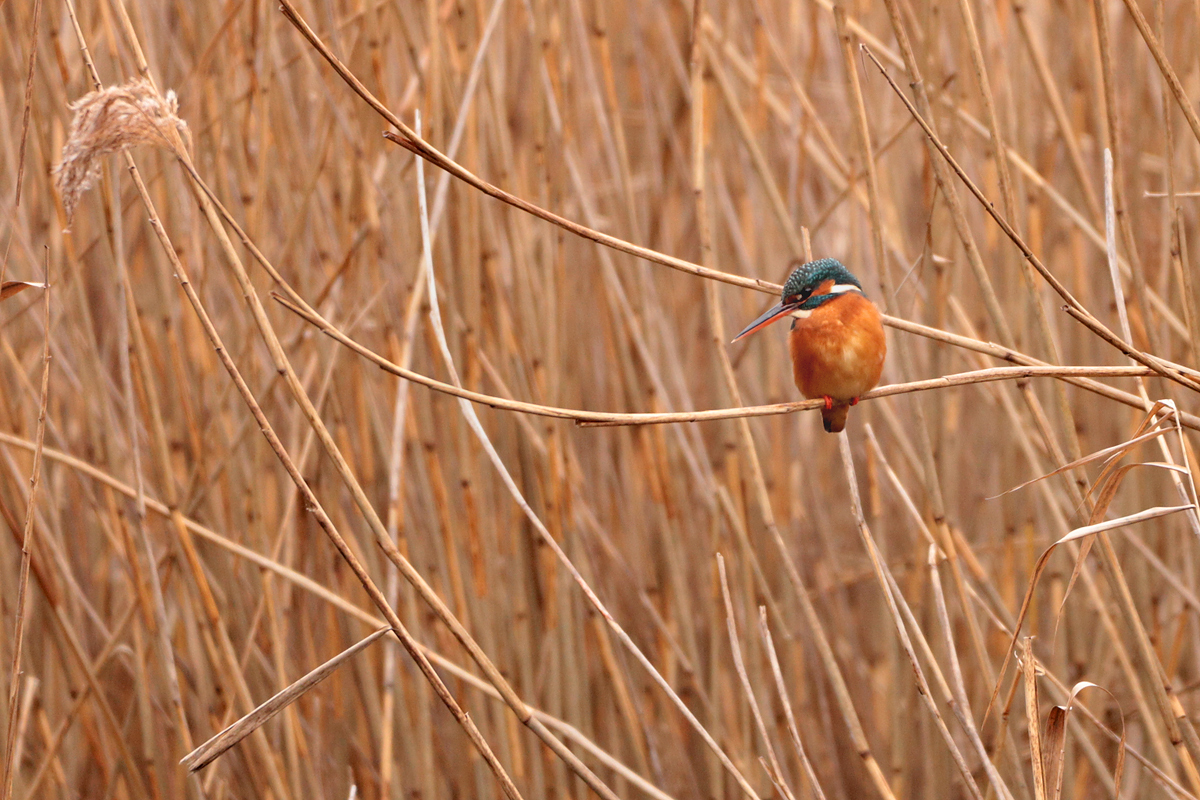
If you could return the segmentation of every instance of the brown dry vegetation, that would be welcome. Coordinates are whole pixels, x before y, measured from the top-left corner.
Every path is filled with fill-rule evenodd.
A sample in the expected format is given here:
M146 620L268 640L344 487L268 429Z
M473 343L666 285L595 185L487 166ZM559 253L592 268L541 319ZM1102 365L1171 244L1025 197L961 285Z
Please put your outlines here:
M1193 190L1200 188L1200 5L1184 0L994 3L969 0L644 2L506 0L301 4L292 20L272 2L83 4L0 0L0 264L0 721L0 798L468 797L1109 798L1200 797L1200 743L1191 721L1200 679L1199 520L1191 503L1195 416L1146 413L1161 398L1195 413L1200 332L1191 264L1200 242ZM844 436L825 435L810 408L754 418L595 427L529 405L599 412L680 412L796 401L780 328L729 347L729 335L760 310L811 240L811 252L845 261L891 318L885 385L1023 363L1123 368L1065 382L1013 369L862 402ZM98 148L99 174L69 223L55 178L79 97L142 76L114 129L72 146ZM189 752L324 662L388 624L396 631L346 657L326 679L195 774L178 764ZM937 151L872 59L904 90L1010 230L1006 232ZM511 403L470 404L376 368L366 348L401 367ZM1118 470L1099 459L999 498L997 494L1155 427L1161 431L1129 449ZM1074 528L1141 514L1127 525L1041 553ZM577 225L557 226L486 192L483 180ZM1114 152L1114 217L1106 223L1105 147ZM1077 681L1089 681L1066 720L1056 711ZM379 100L375 110L342 79L353 73Z

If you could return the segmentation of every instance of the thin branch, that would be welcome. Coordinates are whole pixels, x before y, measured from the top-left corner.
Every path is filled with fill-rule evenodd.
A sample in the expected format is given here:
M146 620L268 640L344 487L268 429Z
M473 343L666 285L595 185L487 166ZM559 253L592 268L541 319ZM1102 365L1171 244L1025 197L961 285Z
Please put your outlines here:
M472 391L434 379L398 365L352 339L329 323L275 293L278 302L334 339L389 373L442 393L498 409L575 421L586 427L710 421L785 414L822 407L822 401L814 400L689 412L641 413L600 412L535 404ZM1141 377L1155 374L1148 367L1058 366L1018 366L977 370L930 379L881 387L863 395L861 400L1002 380L1019 380L1034 377L1074 378L1093 377Z

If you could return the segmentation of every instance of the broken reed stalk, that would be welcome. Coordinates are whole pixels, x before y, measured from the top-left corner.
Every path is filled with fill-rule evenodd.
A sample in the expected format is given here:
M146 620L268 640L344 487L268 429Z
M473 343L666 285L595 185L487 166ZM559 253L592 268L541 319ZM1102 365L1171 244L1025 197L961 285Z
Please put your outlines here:
M368 647L390 631L390 627L383 627L371 634L314 669L266 701L187 755L180 763L191 772L203 768L239 742L333 673L346 661Z
M14 205L19 206L22 192L25 170L25 157L31 109L34 78L34 70L37 58L39 42L38 35L42 4L42 0L35 0L32 13L32 28L31 32L28 64L22 112L20 144L17 157L17 175Z

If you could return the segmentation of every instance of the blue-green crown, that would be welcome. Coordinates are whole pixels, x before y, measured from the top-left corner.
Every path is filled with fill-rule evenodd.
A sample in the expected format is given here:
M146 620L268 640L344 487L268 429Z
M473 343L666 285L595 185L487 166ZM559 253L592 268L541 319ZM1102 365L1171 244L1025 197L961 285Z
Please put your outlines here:
M862 289L860 281L840 262L831 258L824 258L800 265L790 275L783 288L782 299L799 296L804 300L800 307L804 309L811 309L837 295L824 295L813 297L812 292L826 280L833 280L835 285L850 284Z

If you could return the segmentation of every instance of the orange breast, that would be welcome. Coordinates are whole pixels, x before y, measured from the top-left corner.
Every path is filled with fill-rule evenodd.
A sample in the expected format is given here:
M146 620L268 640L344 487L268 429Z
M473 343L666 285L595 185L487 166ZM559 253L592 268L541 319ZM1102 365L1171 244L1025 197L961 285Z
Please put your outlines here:
M872 302L855 291L837 297L821 305L806 318L795 320L789 340L795 383L805 398L831 397L834 401L845 402L860 396L875 386L880 378L886 352L886 343L879 311Z

